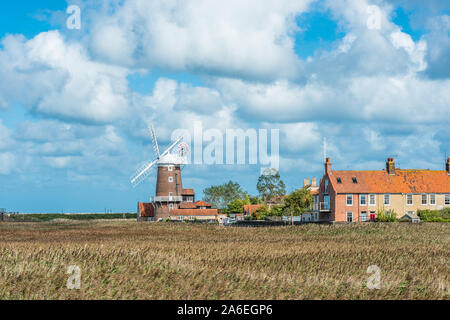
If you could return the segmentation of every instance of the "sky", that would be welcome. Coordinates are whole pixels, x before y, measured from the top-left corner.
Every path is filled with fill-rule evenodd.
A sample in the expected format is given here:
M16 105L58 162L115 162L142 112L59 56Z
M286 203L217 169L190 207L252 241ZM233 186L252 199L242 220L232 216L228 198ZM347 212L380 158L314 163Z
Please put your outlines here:
M195 123L201 123L204 130L211 129L279 129L279 170L289 192L302 187L304 178L321 177L323 173L323 139L327 140L327 152L336 170L381 170L387 158L394 157L398 167L443 170L445 156L450 154L450 134L448 128L450 111L450 3L446 0L421 1L417 0L231 0L227 1L187 0L24 1L18 0L0 3L0 207L15 212L134 212L138 201L146 202L155 192L155 171L144 183L133 189L129 178L141 164L155 158L148 127L154 123L161 149L170 144L172 133L178 129L193 130ZM235 180L250 194L256 194L256 184L262 166L247 163L246 165L190 164L183 168L183 186L194 188L199 199L205 187ZM68 28L67 21L73 14L65 12L71 4L80 7L80 28Z

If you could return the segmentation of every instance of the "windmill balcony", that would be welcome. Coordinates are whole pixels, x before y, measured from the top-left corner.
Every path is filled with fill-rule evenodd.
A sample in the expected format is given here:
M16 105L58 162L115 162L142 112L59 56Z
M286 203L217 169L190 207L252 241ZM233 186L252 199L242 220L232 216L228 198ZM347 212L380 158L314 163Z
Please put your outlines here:
M151 200L149 201L154 202L181 202L183 201L182 196L156 196L149 199Z

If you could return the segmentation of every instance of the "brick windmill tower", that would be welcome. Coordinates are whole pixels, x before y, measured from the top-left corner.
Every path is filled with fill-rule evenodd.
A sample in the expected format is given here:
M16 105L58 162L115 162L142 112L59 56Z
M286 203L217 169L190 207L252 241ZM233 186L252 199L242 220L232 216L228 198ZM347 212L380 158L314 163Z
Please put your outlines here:
M162 153L160 153L155 131L152 125L150 129L156 155L156 159L143 165L130 180L134 187L139 184L149 176L152 168L156 165L158 169L157 172L156 193L155 197L151 198L149 204L154 215L154 219L165 218L169 217L169 212L174 209L178 209L181 202L183 202L187 195L182 193L184 192L182 185L181 170L183 165L187 164L187 145L181 142L183 138L181 137L169 146L169 148ZM170 153L175 147L178 147L178 153Z

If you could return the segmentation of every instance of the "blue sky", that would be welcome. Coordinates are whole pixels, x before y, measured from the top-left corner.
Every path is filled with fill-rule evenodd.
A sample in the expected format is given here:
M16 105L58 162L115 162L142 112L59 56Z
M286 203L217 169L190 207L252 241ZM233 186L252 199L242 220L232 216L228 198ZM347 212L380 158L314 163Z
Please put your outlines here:
M263 128L280 130L280 172L290 191L302 186L303 178L322 177L322 141L326 137L333 166L338 169L382 169L386 157L395 157L400 167L443 169L445 154L450 154L448 123L450 112L450 6L447 1L384 0L287 1L229 1L221 3L201 0L176 2L131 0L102 2L74 0L70 1L24 1L4 2L0 7L0 207L23 212L72 212L135 211L137 201L145 201L154 194L155 174L134 190L128 180L139 164L154 157L147 128L150 123L154 123L162 145L169 145L172 131L181 128L192 130L195 121L200 121L205 129ZM255 195L260 166L187 165L183 170L183 186L195 188L199 198L204 187L232 180L237 181L249 192ZM81 6L81 30L68 30L66 8L72 4Z

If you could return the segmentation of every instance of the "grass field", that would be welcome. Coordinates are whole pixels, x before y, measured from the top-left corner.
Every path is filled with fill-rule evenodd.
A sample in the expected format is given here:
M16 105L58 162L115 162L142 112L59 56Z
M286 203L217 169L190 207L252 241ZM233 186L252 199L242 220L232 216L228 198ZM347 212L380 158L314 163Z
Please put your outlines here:
M242 228L170 223L141 223L118 221L83 221L0 224L0 299L449 299L449 257L450 223L426 223L419 225L404 223L324 226L314 225L265 228ZM69 276L66 272L70 265L77 265L81 271L81 290L67 290L66 283ZM379 290L367 288L367 267L377 265L381 271L381 286Z

